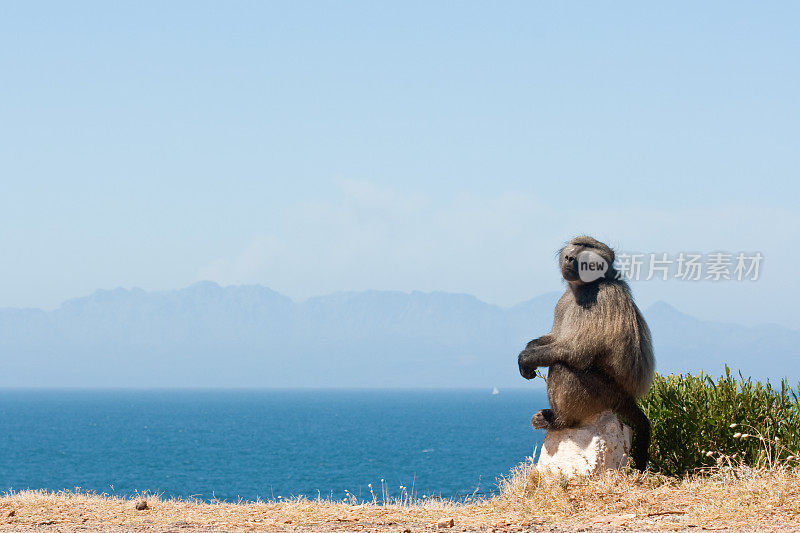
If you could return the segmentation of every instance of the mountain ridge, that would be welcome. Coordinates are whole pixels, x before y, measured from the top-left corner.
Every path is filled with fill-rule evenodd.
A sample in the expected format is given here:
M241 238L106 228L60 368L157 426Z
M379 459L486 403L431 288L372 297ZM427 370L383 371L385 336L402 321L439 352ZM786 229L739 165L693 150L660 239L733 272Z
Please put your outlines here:
M505 308L489 304L470 294L438 291L343 291L296 301L262 285L221 286L213 282L199 282L180 289L148 292L139 288L98 290L87 296L69 299L52 311L0 307L0 350L7 371L0 375L0 386L56 386L341 387L500 387L527 386L516 370L516 355L528 340L548 332L552 323L553 306L561 293L546 293ZM664 373L705 371L716 375L727 364L757 378L800 377L796 346L800 345L800 332L772 324L750 326L698 320L665 302L657 302L642 311L653 333L658 370Z

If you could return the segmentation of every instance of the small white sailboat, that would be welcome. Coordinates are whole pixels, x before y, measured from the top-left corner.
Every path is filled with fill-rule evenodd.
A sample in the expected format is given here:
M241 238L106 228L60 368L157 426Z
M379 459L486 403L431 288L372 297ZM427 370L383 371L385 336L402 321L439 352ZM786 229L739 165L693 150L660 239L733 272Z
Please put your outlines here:
M499 389L496 387L494 387L492 391L492 395L496 395L499 394Z

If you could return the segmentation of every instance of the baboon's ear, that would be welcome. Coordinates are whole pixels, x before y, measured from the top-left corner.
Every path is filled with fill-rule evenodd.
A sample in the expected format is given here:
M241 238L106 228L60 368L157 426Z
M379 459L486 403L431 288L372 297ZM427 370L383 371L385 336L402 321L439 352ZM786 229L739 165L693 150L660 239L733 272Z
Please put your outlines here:
M607 246L605 246L609 255L608 259L609 263L609 264L613 264L613 263L615 259L615 252L611 247Z

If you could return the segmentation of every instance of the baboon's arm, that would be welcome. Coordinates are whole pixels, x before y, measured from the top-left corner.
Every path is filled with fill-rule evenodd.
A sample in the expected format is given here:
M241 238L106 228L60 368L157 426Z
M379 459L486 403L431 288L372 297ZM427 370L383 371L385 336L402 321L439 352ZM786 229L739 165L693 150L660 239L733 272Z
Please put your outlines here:
M546 344L538 344L524 350L519 355L518 360L520 367L548 367L557 363L564 364L575 370L585 370L593 365L595 358L595 352L588 346L584 346L579 342L570 343L555 339Z
M527 343L525 350L538 346L546 345L551 343L555 340L555 336L551 334L547 334L543 336L535 339L534 339Z

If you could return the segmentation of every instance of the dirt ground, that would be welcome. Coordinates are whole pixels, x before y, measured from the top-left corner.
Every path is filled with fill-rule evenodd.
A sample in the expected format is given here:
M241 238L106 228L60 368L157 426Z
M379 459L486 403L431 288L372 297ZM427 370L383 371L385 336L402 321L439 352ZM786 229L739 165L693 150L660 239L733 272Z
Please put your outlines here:
M8 524L0 525L0 532L91 532L114 533L128 532L149 533L198 533L252 531L267 531L279 533L300 533L311 532L328 533L345 532L406 533L443 531L485 533L515 533L538 532L564 533L569 532L623 532L678 531L690 532L711 531L750 532L788 532L800 531L800 526L793 524L766 524L746 527L721 524L699 527L693 524L684 524L676 521L626 520L619 525L603 524L588 522L531 524L527 525L512 524L508 525L491 524L462 526L455 525L451 528L442 528L432 524L414 523L383 523L361 522L343 524L329 523L250 526L244 528L203 526L180 521L165 525L146 524L138 525L112 525L93 523L72 524L66 523L36 525L32 524Z
M440 509L430 508L368 507L339 504L322 504L320 512L309 512L308 504L294 509L281 504L248 504L237 509L234 504L200 504L171 501L149 500L149 509L135 510L135 501L95 499L78 497L36 502L28 496L23 506L6 498L0 499L0 532L94 532L115 533L124 532L159 533L226 532L263 531L293 533L317 532L324 533L347 532L405 533L462 532L503 533L584 531L591 532L644 531L800 531L800 522L789 518L764 515L746 523L739 519L730 522L722 517L694 517L685 512L656 512L640 516L632 513L602 514L589 518L578 516L571 519L522 519L513 512L499 513L480 506L444 506Z
M229 503L164 499L152 494L132 499L87 493L32 491L14 492L0 495L0 532L153 532L166 533L267 531L293 533L375 532L382 533L484 532L501 533L584 531L590 532L643 531L800 531L800 469L721 469L717 473L680 479L650 474L615 471L596 477L570 480L547 480L537 475L524 464L500 487L498 496L480 500L455 501L405 496L383 501L340 501L296 499L278 501Z

